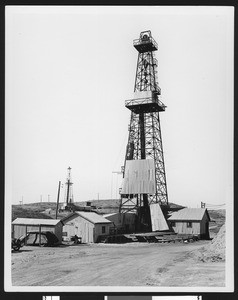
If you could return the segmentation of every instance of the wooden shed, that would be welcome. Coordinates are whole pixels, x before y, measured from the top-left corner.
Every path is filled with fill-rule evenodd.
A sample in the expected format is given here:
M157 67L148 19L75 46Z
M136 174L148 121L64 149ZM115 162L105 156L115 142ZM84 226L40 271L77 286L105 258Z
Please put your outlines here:
M62 242L62 229L63 225L60 220L50 219L44 219L24 218L16 218L12 223L12 235L15 239L30 232L38 232L49 231L55 234L57 237L60 243Z
M203 208L185 208L173 213L168 219L169 222L174 231L175 232L179 234L192 234L197 235L201 238L208 239L209 237L209 225L210 217L208 212L207 209Z
M65 217L61 220L63 224L63 240L69 240L76 235L80 238L82 243L92 243L97 242L99 236L109 235L109 227L113 226L111 221L108 220L94 212L89 212L77 211L72 213Z
M112 222L113 225L116 233L122 233L127 232L127 233L136 231L135 230L135 221L136 215L133 213L121 213L117 212L119 213L112 213L103 215L103 217Z

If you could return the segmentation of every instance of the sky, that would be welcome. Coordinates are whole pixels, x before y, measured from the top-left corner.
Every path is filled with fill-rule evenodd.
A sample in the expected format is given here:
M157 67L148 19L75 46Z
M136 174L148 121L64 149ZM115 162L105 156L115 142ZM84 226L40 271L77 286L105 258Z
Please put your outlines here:
M75 201L118 198L122 175L113 172L119 172L124 162L130 117L130 112L124 105L126 99L132 99L138 53L133 46L133 40L138 39L141 31L150 30L159 47L156 56L158 60L158 79L162 92L162 101L168 107L160 116L169 202L192 207L200 207L201 202L216 205L232 203L233 193L233 42L233 7L159 7L132 7L32 6L7 6L6 11L6 93L5 102L6 116L5 120L6 140L5 144L6 162L6 201L11 204L28 203L43 201L56 201L59 180L63 183L59 201L64 202L67 167L72 167L73 192Z

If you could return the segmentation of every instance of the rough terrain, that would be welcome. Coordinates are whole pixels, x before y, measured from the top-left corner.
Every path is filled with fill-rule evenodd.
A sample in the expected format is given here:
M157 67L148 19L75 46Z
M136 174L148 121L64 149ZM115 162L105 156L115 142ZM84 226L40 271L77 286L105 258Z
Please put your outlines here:
M225 229L225 225L223 225L220 229L218 233L211 242L200 250L197 255L199 260L205 262L210 262L208 261L214 262L221 261L225 261L226 249L226 244L225 233L226 233Z
M220 261L212 262L199 259L198 253L210 245L211 241L199 241L192 243L151 244L143 243L115 244L99 244L66 246L62 246L55 248L23 247L19 253L16 252L12 253L12 285L17 286L132 286L214 286L221 287L225 285L225 261Z
M209 211L211 219L210 237L215 238L211 241L201 241L185 244L181 243L161 244L134 243L124 244L101 244L66 246L62 246L54 248L24 247L18 252L12 252L12 285L17 286L137 286L169 286L180 287L184 286L193 287L211 286L220 287L225 286L225 226L221 227L225 221L225 210ZM35 203L19 206L14 204L12 217L13 221L17 217L54 218L56 203ZM98 202L92 201L93 205L100 206L104 213L118 211L118 203L114 200L102 200Z

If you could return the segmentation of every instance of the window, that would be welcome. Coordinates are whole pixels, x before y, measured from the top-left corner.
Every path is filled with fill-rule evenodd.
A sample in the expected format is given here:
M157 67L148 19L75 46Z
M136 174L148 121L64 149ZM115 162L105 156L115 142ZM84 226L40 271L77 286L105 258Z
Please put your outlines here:
M173 221L171 221L171 225L172 227L176 227L176 223Z
M192 222L187 222L187 228L192 228Z
M62 235L63 236L67 236L67 232L63 232Z
M102 226L102 233L105 233L106 231L106 230L105 226Z

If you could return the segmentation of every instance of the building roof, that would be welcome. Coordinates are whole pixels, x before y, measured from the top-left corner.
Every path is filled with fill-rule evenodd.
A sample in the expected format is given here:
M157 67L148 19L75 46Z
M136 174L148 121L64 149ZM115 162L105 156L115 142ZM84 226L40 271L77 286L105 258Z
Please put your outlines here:
M120 214L118 212L114 212L114 213L103 214L103 217L106 218L112 216Z
M75 211L74 213L70 214L62 219L61 221L65 224L70 218L75 215L75 217L80 216L92 223L94 224L103 223L110 223L112 222L106 219L102 216L94 212L93 212Z
M172 215L167 219L171 221L174 220L178 221L180 220L199 221L203 219L204 214L207 214L207 216L210 222L210 218L208 212L206 208L185 208L183 209L182 209L173 213L172 214Z
M49 225L54 226L61 222L59 219L43 219L25 218L16 218L12 223L12 224L17 225Z

